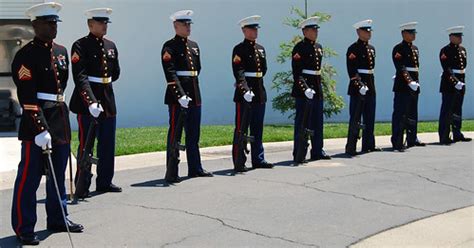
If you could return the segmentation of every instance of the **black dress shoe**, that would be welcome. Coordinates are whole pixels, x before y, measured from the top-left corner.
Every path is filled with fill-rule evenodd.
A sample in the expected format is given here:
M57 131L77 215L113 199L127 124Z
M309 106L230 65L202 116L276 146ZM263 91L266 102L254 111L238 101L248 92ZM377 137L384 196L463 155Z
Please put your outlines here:
M401 152L405 152L406 147L402 146L403 147L393 147L393 151Z
M235 172L237 173L241 173L249 171L249 168L244 166L243 167L235 168L234 169Z
M468 142L472 141L472 138L466 137L468 138L464 137L460 137L462 138L456 138L452 141L455 142L460 142L458 141L464 142Z
M88 190L86 190L83 194L79 195L75 195L77 194L73 195L78 199L82 199L89 198L90 196L90 191Z
M425 145L427 144L419 141L415 141L417 142L407 144L407 146L408 148L416 146L421 147L427 146Z
M354 150L346 150L345 153L346 154L349 156L353 157L357 155L357 152Z
M111 184L107 187L100 187L96 188L96 191L99 192L114 192L119 193L117 192L122 192L122 188L117 186L113 184Z
M309 161L305 159L301 161L296 161L298 160L293 159L293 164L291 165L296 166L302 165L309 162Z
M23 245L30 245L34 246L39 245L40 241L37 235L35 234L28 234L26 235L21 235L17 236L18 241Z
M191 174L190 174L187 176L191 178L200 177L213 177L213 174L212 173L205 170L203 170L197 173Z
M74 233L78 233L83 231L84 227L80 224L75 223L69 220L67 220L67 224L70 232ZM53 232L66 232L67 230L66 226L64 224L56 225L52 225L48 224L47 226L47 230Z
M270 163L266 161L263 161L257 164L252 164L252 167L256 169L257 168L264 168L268 169L273 168L273 164Z
M454 143L454 141L452 139L448 138L449 139L441 140L440 143L442 145L450 145Z
M175 177L171 178L165 178L165 181L170 184L178 183L181 182L181 178L179 177Z
M326 155L321 155L317 157L311 157L309 161L325 160L331 160L331 157L330 156L325 154Z
M315 158L313 155L310 159L310 161L325 160L331 160L331 157L329 155L328 156L324 150L322 150L320 155L319 156L315 156Z

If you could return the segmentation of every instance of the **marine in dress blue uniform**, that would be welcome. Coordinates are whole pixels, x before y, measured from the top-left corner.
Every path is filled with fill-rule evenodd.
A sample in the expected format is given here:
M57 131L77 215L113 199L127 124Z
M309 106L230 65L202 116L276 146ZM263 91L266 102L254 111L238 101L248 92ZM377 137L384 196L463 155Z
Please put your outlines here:
M376 55L375 48L369 42L372 32L372 25L373 21L369 19L357 23L353 25L357 32L359 39L349 47L346 54L347 70L350 79L348 89L348 94L350 97L350 104L349 108L350 116L350 123L352 123L354 118L360 118L360 116L356 116L358 99L361 95L365 98L363 106L359 114L362 116L364 126L362 134L362 152L381 151L375 144L374 129L376 102L376 93L374 76L375 60ZM346 154L353 156L357 154L356 151L357 135L351 135L351 127L349 127L349 133L346 148Z
M468 142L472 140L472 138L466 137L461 133L462 123L462 108L464 97L466 91L465 80L465 70L467 66L467 53L466 49L462 44L462 39L464 28L464 26L457 26L446 29L449 35L450 43L441 49L439 56L443 71L441 78L440 89L442 96L442 103L440 112L438 134L439 132L440 143L447 145L459 141ZM452 138L450 138L450 133L452 130Z
M304 39L296 44L292 52L292 70L294 82L291 95L295 98L295 103L296 111L294 127L294 142L293 155L295 158L297 151L297 145L299 141L301 129L303 123L305 107L307 102L310 109L308 121L306 128L313 130L314 134L311 138L312 148L310 154L310 161L322 159L330 159L323 149L323 121L324 117L323 110L323 97L322 84L324 83L321 78L321 67L323 55L323 48L317 41L319 27L318 23L319 17L311 17L302 21L299 25L303 32ZM298 163L303 161L294 161Z
M264 156L263 137L263 130L265 111L267 96L263 78L267 71L266 53L264 47L256 42L258 35L259 24L261 17L257 15L242 18L238 23L241 28L244 35L245 39L233 48L232 57L232 67L235 80L235 90L233 99L236 105L236 112L235 119L236 127L234 133L234 138L232 154L234 162L238 152L244 152L238 146L238 135L244 110L243 104L250 104L249 121L250 136L254 136L254 140L251 144L251 160L253 168L272 168L274 165L266 161ZM233 169L237 172L243 172L247 170L245 164Z
M200 50L198 44L188 38L191 30L193 10L182 10L176 12L170 16L174 26L176 34L173 38L165 42L161 52L163 69L167 82L165 97L165 102L168 106L169 112L169 126L167 142L167 161L170 160L171 152L171 148L179 116L181 111L186 111L186 117L184 125L186 150L189 177L211 177L212 173L205 171L202 166L199 148L201 117L201 109L202 101L200 92L198 76L201 70L200 55ZM168 161L165 180L170 183L175 183L180 181L178 170L178 163L172 164Z
M99 160L97 167L96 190L99 192L120 192L123 190L112 183L115 165L115 151L116 117L117 113L113 85L119 78L120 74L120 70L117 47L114 42L104 37L106 35L112 9L108 8L97 8L86 11L90 33L86 36L78 40L73 44L71 52L72 72L75 84L74 90L70 104L72 112L77 114L77 118L79 129L78 135L80 144L78 150L79 158L85 145L87 135L90 123L92 118L96 118L98 122L96 133L97 137L97 156ZM76 176L76 180L80 169L79 167Z
M426 144L420 141L417 137L418 107L418 99L420 92L419 69L419 48L412 43L416 38L416 28L417 22L410 22L400 25L401 32L403 40L394 47L392 53L392 58L396 71L393 88L394 96L392 120L392 135L391 140L394 150L403 151L407 147L420 146L425 146ZM404 129L407 133L406 146L403 141Z
M67 202L65 188L65 172L70 151L70 135L69 110L64 100L64 93L68 78L68 57L66 48L54 42L57 32L58 13L63 5L51 2L33 6L27 10L26 14L30 17L36 35L34 39L18 51L12 63L12 76L17 89L18 98L23 110L19 128L18 137L21 142L21 158L13 191L12 216L12 226L20 242L24 245L39 245L39 240L33 229L37 221L36 206L37 201L36 192L47 167L47 159L43 153L43 149L51 148L54 172L57 178L60 200L57 197L54 181L49 179L46 182L46 198L47 228L51 231L67 231L61 211L62 207L67 215ZM82 225L66 220L71 232L79 232L83 229Z

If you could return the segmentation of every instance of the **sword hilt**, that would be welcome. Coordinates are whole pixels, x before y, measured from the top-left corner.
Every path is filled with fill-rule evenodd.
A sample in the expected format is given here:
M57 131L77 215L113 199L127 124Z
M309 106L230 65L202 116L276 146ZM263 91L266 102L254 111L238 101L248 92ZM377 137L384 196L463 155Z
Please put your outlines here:
M243 134L244 141L249 142L251 143L255 141L255 137L254 136L244 135Z
M304 130L305 134L311 137L314 136L314 132L315 134L314 130L308 129L310 128L305 128Z

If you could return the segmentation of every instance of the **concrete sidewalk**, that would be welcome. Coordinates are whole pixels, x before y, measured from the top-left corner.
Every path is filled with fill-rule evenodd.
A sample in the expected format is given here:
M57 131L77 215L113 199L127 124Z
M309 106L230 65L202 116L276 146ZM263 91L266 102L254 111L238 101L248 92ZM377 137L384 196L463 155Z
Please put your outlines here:
M0 138L0 156L1 160L0 173L0 190L11 188L14 182L19 161L21 144L16 137L3 138ZM166 165L166 152L156 152L119 156L115 157L116 167L116 171L146 168L152 166L162 166ZM220 159L231 158L232 145L225 146L209 147L200 149L202 161L206 161ZM272 142L264 144L265 151L268 153L287 151L290 156L293 145L293 141L286 141L284 142ZM329 152L345 148L346 138L337 138L335 139L328 139L324 140L324 149ZM389 149L391 147L390 136L376 136L376 144L380 147ZM422 133L418 135L420 139L426 142L436 143L438 139L437 133ZM187 162L186 153L181 153L180 158L183 163ZM464 132L468 137L474 137L474 132ZM76 162L73 158L73 171L76 172ZM358 142L358 150L360 150L361 142ZM69 179L69 173L66 173L66 179Z
M420 220L388 230L370 237L351 246L351 248L367 248L390 247L446 247L469 248L474 247L474 207L471 206Z
M230 146L202 149L204 167L216 175L212 178L185 179L181 184L169 185L162 180L165 169L164 152L117 157L117 171L114 182L124 188L124 193L96 195L77 205L69 205L70 218L85 225L85 233L72 235L77 247L244 247L343 247L355 244L363 247L406 246L441 246L470 245L474 237L472 229L472 207L453 217L448 216L459 213L453 210L474 206L473 143L457 143L451 146L436 145L437 134L420 134L420 139L431 144L423 148L413 148L404 153L387 151L364 154L352 159L346 158L343 154L345 139L325 140L325 148L334 158L329 161L314 161L305 166L291 167L291 142L265 144L267 160L277 163L273 170L255 170L234 176L231 169ZM6 184L0 192L0 247L16 246L16 240L10 227L11 189ZM44 187L40 187L38 194L39 201L37 229L44 247L63 247L68 245L65 233L52 234L45 230ZM377 137L378 146L390 147L389 137ZM186 174L186 165L183 160L181 167L181 175ZM459 236L443 236L447 229ZM465 134L470 137L474 136L473 132ZM422 225L415 225L419 219Z

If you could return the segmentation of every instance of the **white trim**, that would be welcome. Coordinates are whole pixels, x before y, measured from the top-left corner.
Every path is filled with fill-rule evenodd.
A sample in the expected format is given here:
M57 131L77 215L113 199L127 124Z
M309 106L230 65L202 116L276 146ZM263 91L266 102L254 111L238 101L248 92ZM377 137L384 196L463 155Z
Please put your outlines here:
M102 84L107 84L112 82L112 78L111 77L107 77L103 78L99 77L88 76L89 83L90 82Z
M51 101L58 102L64 102L65 100L65 96L60 94L53 94L47 93L37 92L37 98L41 100Z
M321 70L313 70L303 69L302 72L303 74L314 75L321 75Z

